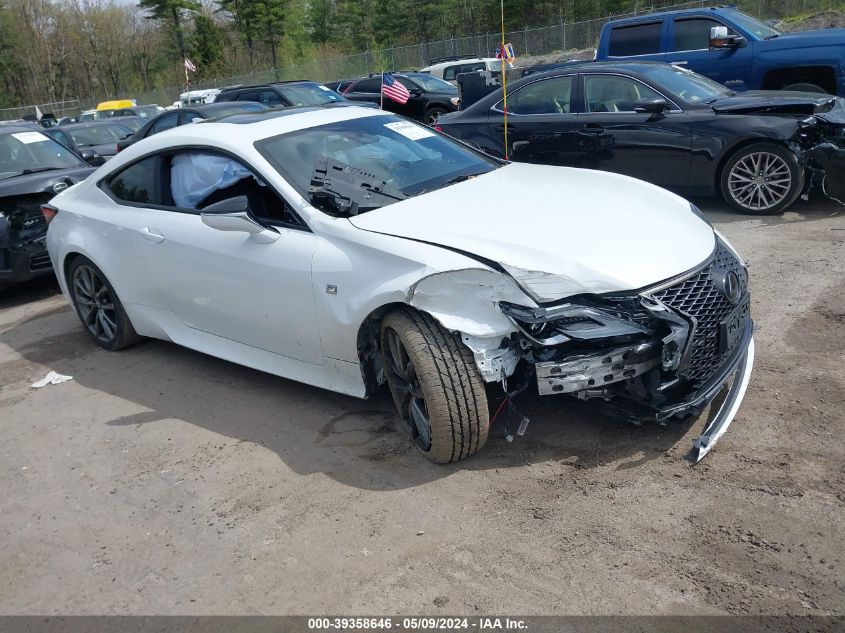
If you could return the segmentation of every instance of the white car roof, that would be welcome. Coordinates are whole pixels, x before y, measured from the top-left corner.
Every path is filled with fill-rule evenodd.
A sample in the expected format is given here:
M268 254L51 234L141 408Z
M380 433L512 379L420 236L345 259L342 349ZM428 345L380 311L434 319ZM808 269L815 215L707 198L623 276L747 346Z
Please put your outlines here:
M464 59L459 59L436 63L421 69L420 72L427 72L434 69L444 68L453 65L493 61L498 61L497 58L462 58Z

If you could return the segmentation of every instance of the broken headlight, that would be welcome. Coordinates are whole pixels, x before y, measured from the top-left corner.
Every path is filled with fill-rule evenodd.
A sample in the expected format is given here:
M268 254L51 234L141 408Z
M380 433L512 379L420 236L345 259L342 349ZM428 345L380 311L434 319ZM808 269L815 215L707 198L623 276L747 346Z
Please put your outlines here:
M584 341L615 337L646 334L650 331L645 325L626 318L621 314L612 312L597 307L575 303L566 303L555 306L531 308L500 301L500 308L520 329L533 342L543 345L556 345L572 340Z

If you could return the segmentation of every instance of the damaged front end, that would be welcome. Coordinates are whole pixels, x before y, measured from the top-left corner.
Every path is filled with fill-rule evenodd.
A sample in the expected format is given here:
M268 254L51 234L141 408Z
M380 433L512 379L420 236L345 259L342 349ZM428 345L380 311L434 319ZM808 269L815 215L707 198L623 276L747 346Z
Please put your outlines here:
M710 416L706 427L689 454L694 463L702 458L729 426L741 402L750 377L753 360L752 323L745 265L725 242L718 238L715 251L702 266L672 281L636 293L615 295L576 295L561 303L526 307L501 300L499 307L518 328L518 333L498 349L486 353L506 359L518 349L520 361L513 380L524 383L525 373L534 375L540 395L568 394L583 400L598 399L608 412L636 423L648 420L663 424L674 418L696 417L724 390L727 396Z
M49 274L53 271L45 243L47 226L41 210L41 205L47 202L51 196L46 194L32 194L20 196L0 198L0 283L14 283L28 280L41 275Z
M828 198L845 205L845 99L832 97L829 102L817 108L813 114L799 122L797 131L789 141L790 147L797 155L807 174L803 196L806 199L811 188L819 186Z

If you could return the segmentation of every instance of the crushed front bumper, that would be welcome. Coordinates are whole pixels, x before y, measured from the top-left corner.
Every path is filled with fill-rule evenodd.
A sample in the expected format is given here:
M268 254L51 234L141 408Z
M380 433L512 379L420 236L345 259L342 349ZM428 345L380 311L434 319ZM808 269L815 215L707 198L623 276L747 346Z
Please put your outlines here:
M693 463L697 463L707 454L726 431L732 422L743 400L752 373L754 357L753 322L747 319L741 340L731 357L716 374L707 383L680 402L661 408L657 415L657 421L664 421L675 416L681 416L689 412L698 412L711 403L727 386L727 393L716 411L711 411L706 425L701 435L696 439L688 457Z

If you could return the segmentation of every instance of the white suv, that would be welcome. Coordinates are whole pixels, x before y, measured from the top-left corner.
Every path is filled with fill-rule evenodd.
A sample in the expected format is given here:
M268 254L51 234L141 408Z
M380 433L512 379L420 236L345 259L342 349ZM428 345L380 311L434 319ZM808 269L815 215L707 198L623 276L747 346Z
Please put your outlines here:
M451 58L447 61L440 61L420 70L419 72L427 73L456 85L457 85L457 76L463 73L481 71L486 70L497 71L501 70L501 60L494 58Z

